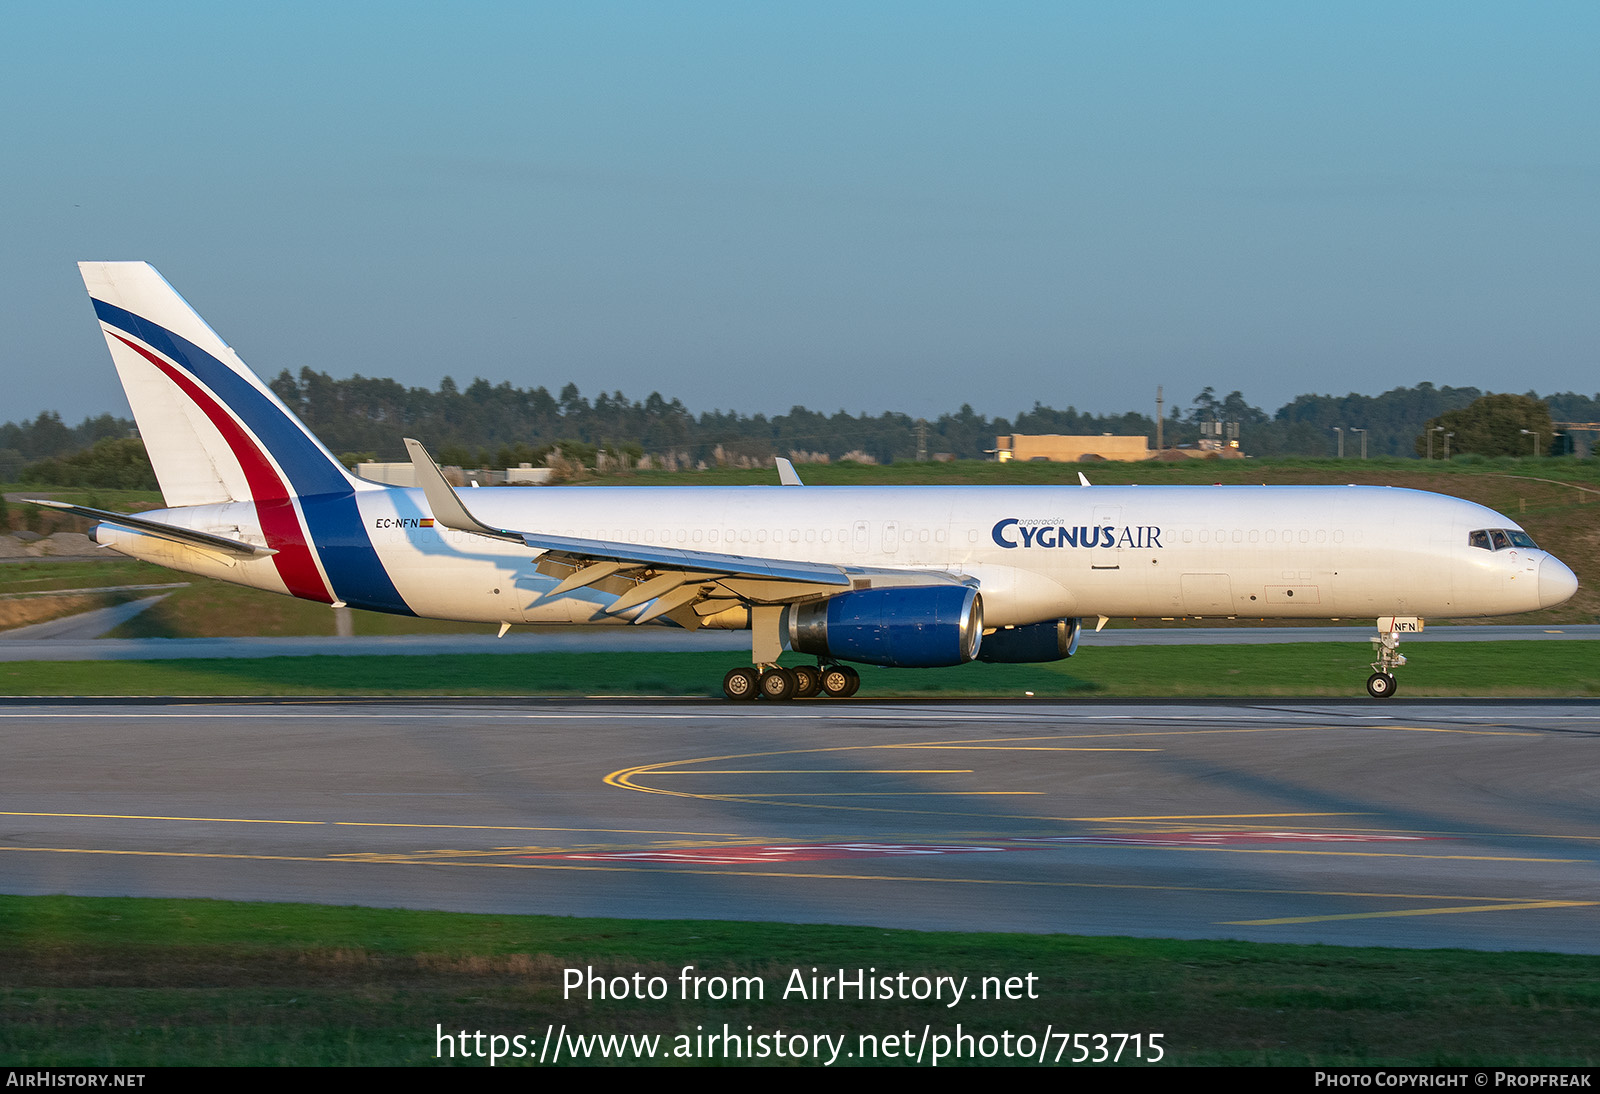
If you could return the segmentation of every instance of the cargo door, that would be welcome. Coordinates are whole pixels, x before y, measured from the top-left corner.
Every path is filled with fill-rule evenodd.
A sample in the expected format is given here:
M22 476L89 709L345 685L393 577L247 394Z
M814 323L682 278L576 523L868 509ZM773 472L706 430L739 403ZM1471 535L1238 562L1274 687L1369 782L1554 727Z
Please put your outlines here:
M1121 530L1121 506L1094 506L1094 527L1090 530L1096 544L1091 553L1091 567L1097 570L1120 569L1120 552L1115 543Z
M1226 574L1200 574L1184 573L1181 579L1183 610L1186 615L1204 616L1233 614L1230 576Z

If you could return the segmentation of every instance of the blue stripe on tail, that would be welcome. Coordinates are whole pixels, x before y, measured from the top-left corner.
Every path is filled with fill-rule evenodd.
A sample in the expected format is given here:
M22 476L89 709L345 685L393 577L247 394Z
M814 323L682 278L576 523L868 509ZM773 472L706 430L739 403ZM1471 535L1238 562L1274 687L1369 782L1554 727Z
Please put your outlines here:
M364 527L351 483L343 469L288 412L234 370L204 350L171 331L122 308L97 299L93 301L99 319L139 339L178 364L211 390L243 423L284 471L300 504L318 556L338 598L353 606L395 614L414 615L387 574Z

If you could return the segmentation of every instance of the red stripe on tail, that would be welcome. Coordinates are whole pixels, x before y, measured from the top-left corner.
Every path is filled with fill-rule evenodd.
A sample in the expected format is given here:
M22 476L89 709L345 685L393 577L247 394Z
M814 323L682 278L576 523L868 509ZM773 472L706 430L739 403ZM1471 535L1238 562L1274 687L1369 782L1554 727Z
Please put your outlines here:
M306 540L291 494L284 481L259 448L228 412L188 377L154 354L118 334L110 332L120 341L138 353L171 379L204 413L221 434L243 470L267 544L279 553L271 557L289 593L299 598L329 603L333 600Z

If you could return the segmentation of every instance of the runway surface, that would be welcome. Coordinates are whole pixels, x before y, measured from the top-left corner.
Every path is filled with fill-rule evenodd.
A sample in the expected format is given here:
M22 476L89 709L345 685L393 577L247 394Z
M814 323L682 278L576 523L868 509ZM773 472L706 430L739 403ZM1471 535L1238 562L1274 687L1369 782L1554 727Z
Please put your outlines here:
M592 916L757 919L938 929L1058 932L1600 953L1600 707L1593 702L1111 703L1010 702L726 704L662 701L478 703L0 706L0 888L12 893L210 897Z

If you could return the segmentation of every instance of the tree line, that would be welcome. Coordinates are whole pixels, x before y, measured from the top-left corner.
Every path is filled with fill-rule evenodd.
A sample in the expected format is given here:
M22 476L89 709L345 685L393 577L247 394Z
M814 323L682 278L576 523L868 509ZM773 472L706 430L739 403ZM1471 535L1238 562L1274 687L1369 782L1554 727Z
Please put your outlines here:
M996 447L996 437L1012 434L1111 434L1156 436L1154 417L1140 412L1100 415L1038 404L1012 417L986 417L968 405L925 421L897 411L878 414L823 413L798 406L774 416L715 410L694 414L679 401L653 393L638 402L617 391L588 398L571 382L553 396L544 386L527 389L477 379L463 389L446 376L436 390L356 375L343 380L305 368L297 376L283 370L269 386L334 452L348 459L405 460L403 436L417 436L445 463L472 467L546 463L553 454L592 467L604 453L614 461L680 468L716 463L766 462L778 454L810 462L847 459L885 463L925 456L982 459ZM1260 456L1331 456L1343 429L1347 457L1360 453L1357 430L1365 430L1369 456L1419 456L1430 431L1442 446L1442 432L1454 433L1452 453L1508 454L1530 451L1527 421L1548 433L1550 421L1600 421L1600 395L1494 396L1494 403L1479 388L1417 384L1376 395L1300 395L1270 415L1235 391L1222 396L1207 386L1184 408L1174 404L1162 430L1165 445L1197 442L1203 421L1238 422L1243 451ZM54 411L29 421L0 425L0 481L131 486L154 481L131 421L105 413L69 428ZM1480 422L1467 412L1482 403L1512 414L1524 416L1515 426ZM1552 453L1548 435L1540 451Z
M570 382L554 397L544 386L527 390L478 379L462 390L447 376L436 391L358 375L344 381L303 368L297 377L284 370L270 386L336 452L370 453L380 460L405 460L402 436L417 436L451 463L505 467L562 447L570 455L593 449L696 462L792 454L833 459L864 456L881 463L943 453L959 459L981 459L994 450L997 437L1012 434L1142 434L1155 443L1154 415L1133 411L1107 416L1037 404L1011 418L981 416L969 405L924 421L900 412L853 415L842 409L830 414L797 406L773 416L714 410L694 415L679 401L654 393L637 402L618 391L587 398ZM1349 443L1357 443L1351 429L1365 429L1370 456L1414 456L1416 440L1443 414L1466 409L1486 394L1476 387L1437 386L1426 382L1377 395L1301 395L1271 414L1249 404L1239 390L1220 397L1208 386L1185 408L1173 405L1162 430L1164 444L1193 444L1199 439L1202 421L1240 422L1243 450L1261 456L1334 456L1340 427ZM1569 393L1528 397L1545 405L1555 420L1600 421L1600 397Z

